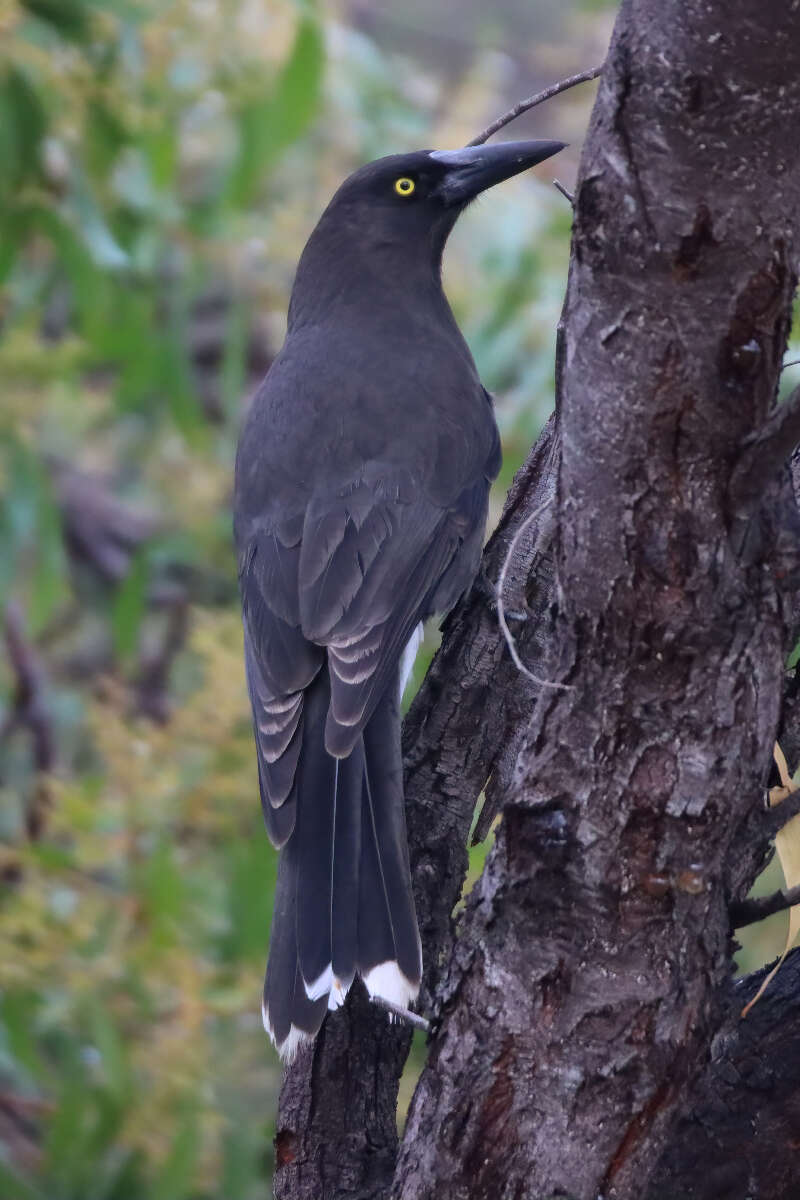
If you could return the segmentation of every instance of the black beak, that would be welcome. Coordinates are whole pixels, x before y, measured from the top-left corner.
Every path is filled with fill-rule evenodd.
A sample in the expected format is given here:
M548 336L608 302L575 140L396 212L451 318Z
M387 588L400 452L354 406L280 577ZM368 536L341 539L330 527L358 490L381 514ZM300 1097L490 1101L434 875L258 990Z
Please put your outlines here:
M566 144L558 141L518 141L474 146L452 151L431 151L430 157L447 168L446 174L435 191L447 205L464 204L486 189L539 163L562 150Z

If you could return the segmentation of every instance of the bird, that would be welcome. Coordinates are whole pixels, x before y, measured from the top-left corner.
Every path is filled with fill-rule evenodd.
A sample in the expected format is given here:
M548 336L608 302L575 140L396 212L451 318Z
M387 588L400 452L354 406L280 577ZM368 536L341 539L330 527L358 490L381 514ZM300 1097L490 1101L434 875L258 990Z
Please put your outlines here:
M407 849L400 742L400 701L422 622L453 607L478 572L487 517L489 490L501 467L501 448L493 405L443 291L441 269L444 245L460 214L481 192L559 152L565 143L538 139L389 155L359 168L341 184L317 223L299 259L289 305L286 337L244 419L237 449L234 490L234 530L242 605L245 675L252 711L261 804L267 832L279 855L262 1009L264 1026L283 1060L291 1061L302 1044L315 1038L328 1012L339 1008L358 975L371 996L407 1011L420 990L422 959Z

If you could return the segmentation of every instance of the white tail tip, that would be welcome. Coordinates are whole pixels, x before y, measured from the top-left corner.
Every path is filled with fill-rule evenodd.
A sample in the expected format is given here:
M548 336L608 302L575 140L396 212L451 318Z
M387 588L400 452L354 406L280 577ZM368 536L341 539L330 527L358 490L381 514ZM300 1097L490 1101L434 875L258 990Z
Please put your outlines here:
M386 961L371 969L364 977L364 982L371 997L377 995L402 1008L408 1008L410 1004L417 996L419 989L419 985L411 982L402 972L395 961Z
M282 1061L287 1065L293 1061L300 1046L306 1042L310 1042L314 1039L309 1034L291 1024L289 1035L281 1043L277 1042L266 1007L262 1000L262 1020L264 1028L274 1045Z

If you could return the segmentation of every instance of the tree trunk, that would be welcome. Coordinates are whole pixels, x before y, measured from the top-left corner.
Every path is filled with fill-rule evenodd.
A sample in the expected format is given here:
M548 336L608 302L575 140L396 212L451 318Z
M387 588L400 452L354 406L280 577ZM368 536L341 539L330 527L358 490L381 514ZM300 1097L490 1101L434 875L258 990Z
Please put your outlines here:
M405 727L410 838L426 965L423 1006L435 1019L430 1056L414 1098L395 1173L394 1102L409 1039L355 996L287 1076L278 1124L277 1197L606 1199L711 1196L778 1198L792 1163L768 1185L766 1160L713 1194L692 1173L685 1122L722 1092L720 1072L744 1043L732 997L728 902L744 894L762 863L775 820L759 807L778 719L791 596L798 580L798 516L785 457L797 424L798 403L772 410L796 281L795 213L800 209L800 3L772 0L626 0L620 12L580 167L571 268L563 319L557 404L561 451L551 429L522 472L486 559L486 575L494 581L514 533L557 483L555 502L519 537L510 591L527 596L532 617L517 629L521 653L535 673L563 686L539 689L512 664L480 586L449 624L446 642ZM494 847L455 938L450 917L464 875L466 838L475 799L492 771L487 812L504 811ZM724 1103L742 1113L756 1101L741 1079ZM720 1147L728 1136L703 1119Z

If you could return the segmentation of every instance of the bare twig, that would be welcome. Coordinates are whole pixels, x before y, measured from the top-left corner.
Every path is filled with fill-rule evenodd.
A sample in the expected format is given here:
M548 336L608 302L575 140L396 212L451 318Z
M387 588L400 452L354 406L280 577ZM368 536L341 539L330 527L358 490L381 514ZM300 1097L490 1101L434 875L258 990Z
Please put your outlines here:
M540 516L552 503L552 496L533 510L518 527L512 539L498 577L496 588L498 621L513 661L519 671L541 687L562 690L571 690L569 685L542 679L533 673L521 660L513 637L508 626L505 613L504 596L505 581L509 566L521 537L536 518Z
M483 144L491 136L520 115L552 97L577 85L597 78L603 70L604 62L593 68L566 78L557 83L530 97L517 103L512 109L494 121L467 145L473 146Z
M786 369L791 367L800 366L800 359L795 359L788 362L783 363L781 369L782 371Z
M142 656L136 688L137 701L136 706L138 712L159 723L165 723L169 716L169 677L175 658L184 646L189 628L189 603L182 590L178 589L169 604L169 618L160 645L151 652Z
M776 891L764 897L746 899L730 906L729 911L731 927L737 929L760 921L776 913L787 910L800 902L800 884L790 889Z
M568 200L571 205L574 203L574 193L571 193L565 186L561 184L559 180L555 179L553 181L553 186Z
M32 840L40 836L49 802L49 791L46 778L56 765L56 743L46 693L46 676L38 655L26 634L22 612L16 603L10 602L5 611L5 638L8 658L16 678L13 707L0 730L0 740L4 740L18 727L28 728L32 742L34 763L38 777L25 817L28 835Z
M5 615L5 638L9 661L16 677L16 687L13 712L8 717L4 734L10 732L13 727L21 725L28 727L33 740L35 767L40 771L49 772L55 765L55 742L45 697L46 683L43 667L31 643L25 634L23 617L18 605L12 602L8 604Z

